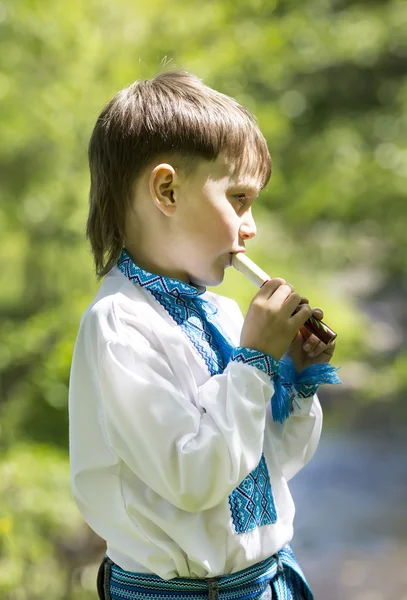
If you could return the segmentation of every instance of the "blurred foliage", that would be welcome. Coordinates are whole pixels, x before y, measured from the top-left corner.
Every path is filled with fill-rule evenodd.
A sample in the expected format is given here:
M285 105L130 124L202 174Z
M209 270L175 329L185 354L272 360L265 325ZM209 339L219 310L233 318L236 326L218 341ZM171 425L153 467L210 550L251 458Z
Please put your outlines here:
M80 516L69 496L69 475L65 453L52 446L16 444L2 458L0 466L0 597L60 598L62 556L57 556L58 540L80 525ZM23 580L27 580L27 596L15 593Z
M285 277L325 311L327 322L340 333L336 364L342 364L343 389L362 407L384 400L395 405L406 389L406 336L395 335L407 322L405 311L387 321L377 307L390 291L397 300L406 292L407 242L406 230L407 137L407 4L402 0L306 0L300 3L289 0L185 0L174 1L88 0L15 0L0 3L0 173L1 185L0 328L0 452L0 595L10 600L93 597L85 588L86 571L79 585L68 591L64 582L67 566L58 563L52 540L76 527L79 518L69 495L67 459L67 391L72 350L81 314L97 290L91 257L84 239L88 192L87 143L100 108L119 90L137 79L153 76L162 68L184 68L203 78L205 83L235 97L254 111L268 140L273 159L274 175L254 207L259 233L248 254L271 274ZM244 313L256 290L231 269L217 292L236 298ZM363 311L368 300L373 310Z

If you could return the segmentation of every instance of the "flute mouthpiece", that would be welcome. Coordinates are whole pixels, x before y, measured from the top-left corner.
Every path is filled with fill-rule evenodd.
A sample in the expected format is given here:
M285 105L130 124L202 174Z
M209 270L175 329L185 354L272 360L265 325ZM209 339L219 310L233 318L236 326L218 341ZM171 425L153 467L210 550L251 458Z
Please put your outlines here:
M266 273L243 252L238 252L240 253L233 254L231 264L236 269L249 279L253 284L260 288L264 282L269 280L272 278Z

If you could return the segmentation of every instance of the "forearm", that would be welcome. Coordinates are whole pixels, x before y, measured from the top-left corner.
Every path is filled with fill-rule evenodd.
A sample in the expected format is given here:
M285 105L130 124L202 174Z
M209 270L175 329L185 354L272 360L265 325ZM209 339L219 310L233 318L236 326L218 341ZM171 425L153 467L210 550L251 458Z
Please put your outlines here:
M273 421L270 407L268 408L266 422L266 435L273 447L281 468L284 478L288 481L312 458L318 446L322 429L323 414L317 394L306 398L301 398L296 394L293 400L293 409L288 419L281 423Z

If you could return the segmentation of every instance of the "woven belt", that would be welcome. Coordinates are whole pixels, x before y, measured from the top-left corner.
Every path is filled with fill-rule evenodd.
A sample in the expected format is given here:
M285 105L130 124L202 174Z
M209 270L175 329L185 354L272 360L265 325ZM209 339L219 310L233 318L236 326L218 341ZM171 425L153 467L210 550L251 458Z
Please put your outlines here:
M165 580L156 575L130 572L122 569L106 556L99 575L99 595L106 600L252 600L259 599L265 593L273 578L277 582L276 575L281 575L281 586L274 586L276 592L286 587L287 574L284 574L284 563L289 563L289 568L296 567L294 575L301 577L301 589L304 582L304 598L312 600L312 595L304 579L301 571L290 548L286 547L279 553L242 571L233 574L215 578L197 579L176 578L169 580ZM292 596L280 596L283 598Z

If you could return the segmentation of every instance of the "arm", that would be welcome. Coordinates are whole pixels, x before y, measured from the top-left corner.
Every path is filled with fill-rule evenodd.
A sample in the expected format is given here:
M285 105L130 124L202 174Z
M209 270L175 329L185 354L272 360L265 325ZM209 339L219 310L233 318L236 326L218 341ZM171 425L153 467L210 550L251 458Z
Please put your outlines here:
M319 442L322 426L322 410L316 393L320 384L339 384L340 380L336 373L338 369L328 364L335 349L335 342L326 345L313 335L309 336L304 343L302 332L298 332L290 347L290 353L280 360L279 379L287 384L288 398L293 394L291 404L292 408L291 413L287 413L287 418L283 423L274 421L271 412L276 412L273 403L277 399L273 397L267 420L267 432L281 466L284 477L288 482L314 455ZM281 387L276 379L276 391ZM315 309L319 313L322 319L322 311Z
M208 509L221 503L245 477L257 466L262 453L267 405L273 392L272 372L266 372L268 367L259 368L262 355L251 349L251 365L235 350L224 374L213 376L200 387L195 398L186 397L179 382L183 375L191 377L188 367L180 358L180 369L176 374L170 367L166 355L156 349L135 327L132 333L132 343L116 341L107 343L101 356L99 369L101 400L106 437L112 449L145 484L168 501L183 510L194 512ZM254 366L255 355L259 355L259 362ZM170 351L177 352L177 347L173 346Z
M281 468L284 477L288 482L302 468L306 465L313 456L318 446L322 428L322 410L316 394L303 398L296 392L293 404L293 411L283 424L274 421L271 414L271 404L267 408L266 434L267 440L273 447Z

